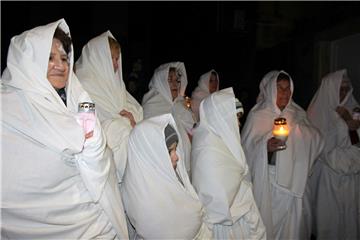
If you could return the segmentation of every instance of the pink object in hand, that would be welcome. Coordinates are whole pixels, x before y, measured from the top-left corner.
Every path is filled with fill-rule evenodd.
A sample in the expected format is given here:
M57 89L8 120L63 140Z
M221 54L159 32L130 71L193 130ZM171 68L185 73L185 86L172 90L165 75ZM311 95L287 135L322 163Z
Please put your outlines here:
M82 102L84 103L79 103L78 108L78 114L76 118L78 123L83 127L85 134L87 134L92 131L94 130L95 125L96 121L95 112L95 104L90 102Z

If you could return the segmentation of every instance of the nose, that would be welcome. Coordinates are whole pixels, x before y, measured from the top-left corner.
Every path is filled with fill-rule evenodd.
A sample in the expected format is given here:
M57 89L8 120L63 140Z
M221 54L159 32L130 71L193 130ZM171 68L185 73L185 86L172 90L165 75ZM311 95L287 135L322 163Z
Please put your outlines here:
M65 69L65 64L66 64L68 63L64 63L61 59L56 59L53 61L54 65L54 69L62 71L66 70Z

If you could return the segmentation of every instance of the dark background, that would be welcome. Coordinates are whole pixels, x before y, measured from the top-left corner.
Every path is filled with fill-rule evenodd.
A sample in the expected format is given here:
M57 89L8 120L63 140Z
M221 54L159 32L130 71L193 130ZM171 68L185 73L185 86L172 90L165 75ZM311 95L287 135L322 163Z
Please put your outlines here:
M237 97L244 103L246 113L255 103L260 80L269 70L284 70L290 74L295 84L294 100L305 109L316 90L319 82L316 55L316 45L323 33L340 25L341 27L330 34L339 37L360 32L360 2L269 2L245 2L241 1L233 2L214 1L208 2L153 2L149 1L139 2L102 2L15 2L1 1L1 71L5 69L7 52L11 37L31 28L64 18L69 25L74 45L76 61L80 55L82 46L92 38L109 29L122 46L123 75L127 85L134 61L141 58L142 68L136 79L137 89L133 94L140 102L155 68L164 63L172 61L181 61L185 63L188 79L187 95L191 96L191 92L196 86L200 75L212 69L219 73L220 88L232 86ZM335 38L328 36L329 40Z

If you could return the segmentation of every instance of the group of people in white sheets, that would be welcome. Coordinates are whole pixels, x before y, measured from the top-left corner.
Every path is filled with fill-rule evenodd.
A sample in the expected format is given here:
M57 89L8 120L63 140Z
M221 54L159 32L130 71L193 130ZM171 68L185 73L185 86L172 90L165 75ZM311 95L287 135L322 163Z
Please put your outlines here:
M353 89L346 70L339 70L324 77L306 112L293 101L294 83L288 72L275 70L266 74L261 81L256 105L250 110L240 135L240 119L245 111L231 88L219 89L219 74L213 69L201 76L189 102L185 95L188 80L184 62L170 62L157 67L149 83L149 90L143 97L141 105L128 92L124 83L122 69L121 46L111 32L107 31L92 39L83 47L80 58L75 62L69 27L63 18L54 22L28 30L12 38L8 51L7 66L1 77L2 129L1 133L2 161L1 238L6 239L310 239L312 235L319 239L360 239L360 108L352 93ZM275 138L272 133L274 120L285 117L289 131L286 140ZM94 117L79 122L79 106L91 106L95 103L95 113L88 109L82 110Z

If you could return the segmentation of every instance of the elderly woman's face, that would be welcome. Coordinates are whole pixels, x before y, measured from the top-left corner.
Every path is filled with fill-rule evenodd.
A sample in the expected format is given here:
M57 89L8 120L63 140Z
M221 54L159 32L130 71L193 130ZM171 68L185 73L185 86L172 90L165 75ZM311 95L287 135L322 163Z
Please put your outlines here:
M344 78L341 83L339 92L340 102L341 103L343 101L347 94L350 90L350 82L348 78Z
M60 40L54 38L52 42L51 52L50 55L48 65L47 76L48 80L55 89L60 89L65 87L68 79L69 73L69 60L67 55Z
M115 73L119 68L119 61L118 63L120 56L120 49L115 47L111 47L111 54L112 60L114 71Z
M178 160L179 160L179 158L176 152L177 144L175 141L170 147L169 149L169 153L172 165L174 169L176 169Z
M277 98L276 103L280 110L283 110L289 102L291 94L291 88L290 83L288 80L284 79L281 79L277 81Z
M171 93L173 100L178 96L180 85L180 81L177 76L175 71L169 71L168 77L168 81Z
M209 92L212 93L216 91L218 86L218 80L217 75L213 74L210 75L209 86Z

